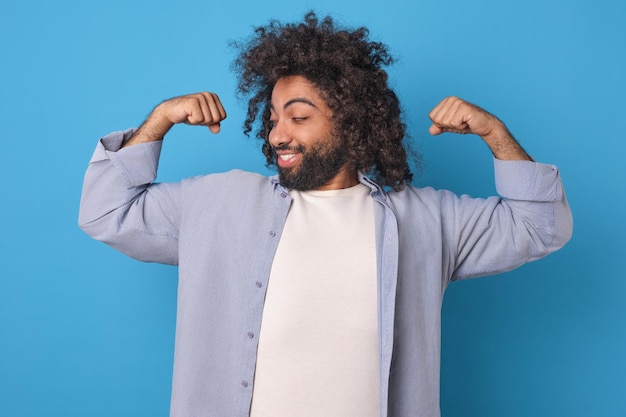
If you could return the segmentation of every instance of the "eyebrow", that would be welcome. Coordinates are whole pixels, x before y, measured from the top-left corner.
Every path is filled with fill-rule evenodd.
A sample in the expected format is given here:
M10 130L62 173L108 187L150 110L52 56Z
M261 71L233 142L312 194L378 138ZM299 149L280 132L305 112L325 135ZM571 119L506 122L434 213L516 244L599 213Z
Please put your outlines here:
M317 107L314 103L307 99L305 98L297 97L287 101L283 107L283 109L285 109L292 105L296 103L301 103L306 104L312 107L317 109ZM275 110L274 104L270 103L270 108L271 110Z

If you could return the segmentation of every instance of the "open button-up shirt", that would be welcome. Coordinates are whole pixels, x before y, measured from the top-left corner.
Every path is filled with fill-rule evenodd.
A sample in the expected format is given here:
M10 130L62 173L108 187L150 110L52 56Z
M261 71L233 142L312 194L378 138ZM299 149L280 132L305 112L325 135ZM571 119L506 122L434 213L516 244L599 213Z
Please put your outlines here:
M85 176L79 223L88 234L139 260L179 265L178 302L171 417L248 417L253 389L258 334L260 330L265 294L272 263L291 202L288 193L275 178L242 171L202 176L175 183L155 183L161 141L119 148L132 135L133 129L108 135L99 142ZM400 192L387 192L362 174L358 179L370 188L374 207L377 256L381 417L432 416L439 416L440 314L445 289L450 281L502 272L541 257L561 247L571 237L572 219L556 167L528 161L495 161L496 197L478 199L429 188L406 187Z

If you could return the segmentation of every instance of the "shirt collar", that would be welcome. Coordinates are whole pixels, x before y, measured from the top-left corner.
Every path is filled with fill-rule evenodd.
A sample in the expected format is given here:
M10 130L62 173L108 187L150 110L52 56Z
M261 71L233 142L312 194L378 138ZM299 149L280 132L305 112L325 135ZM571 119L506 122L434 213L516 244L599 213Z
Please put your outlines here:
M369 195L376 196L384 195L383 189L374 181L365 175L362 171L358 171L357 176L358 174L358 179L360 183L366 185L371 190ZM278 175L274 175L269 177L268 178L270 183L277 187L282 191L289 191L280 184Z

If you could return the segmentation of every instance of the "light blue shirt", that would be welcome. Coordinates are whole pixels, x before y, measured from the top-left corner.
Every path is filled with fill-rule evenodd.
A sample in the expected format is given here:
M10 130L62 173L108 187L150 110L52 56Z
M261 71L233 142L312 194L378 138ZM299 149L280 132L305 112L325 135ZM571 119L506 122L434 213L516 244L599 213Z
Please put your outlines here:
M139 260L179 265L178 304L171 413L171 417L248 417L251 402L258 340L264 300L272 262L292 200L276 178L240 171L196 177L176 183L155 183L161 141L119 148L134 130L109 134L99 142L86 173L78 223L86 233ZM500 197L476 199L430 188L405 187L401 192L386 192L362 174L358 179L369 188L374 204L377 257L381 417L439 416L439 395L441 307L445 290L450 281L507 271L557 250L571 238L572 220L558 171L554 166L526 161L495 161L496 188Z

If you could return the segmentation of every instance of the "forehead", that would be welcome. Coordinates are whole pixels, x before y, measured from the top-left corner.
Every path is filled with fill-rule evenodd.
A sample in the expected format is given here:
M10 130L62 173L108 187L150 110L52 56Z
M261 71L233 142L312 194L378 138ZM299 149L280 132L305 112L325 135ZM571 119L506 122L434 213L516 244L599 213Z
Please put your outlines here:
M276 83L273 88L270 106L271 110L277 110L284 109L295 103L302 103L316 108L320 110L327 110L328 108L322 98L318 87L303 76L296 75L280 78Z

